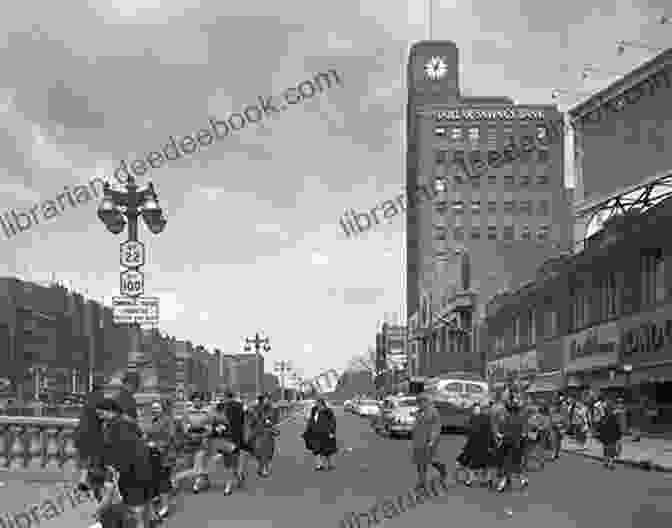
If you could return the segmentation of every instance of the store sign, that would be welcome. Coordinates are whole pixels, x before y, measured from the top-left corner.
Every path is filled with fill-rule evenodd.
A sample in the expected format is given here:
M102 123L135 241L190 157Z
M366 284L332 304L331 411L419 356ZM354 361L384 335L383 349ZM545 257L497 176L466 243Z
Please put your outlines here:
M435 112L435 121L451 121L474 120L545 120L545 110L516 108L507 108L494 110L490 109L458 108L450 110Z
M665 348L672 344L672 318L670 314L670 305L659 308L655 313L637 315L621 324L622 329L620 343L621 352L624 360L636 356L643 355L642 359L649 361L653 356L664 353Z
M596 326L567 337L565 347L566 369L571 370L583 370L611 365L618 362L618 354L619 332L617 323L612 322Z

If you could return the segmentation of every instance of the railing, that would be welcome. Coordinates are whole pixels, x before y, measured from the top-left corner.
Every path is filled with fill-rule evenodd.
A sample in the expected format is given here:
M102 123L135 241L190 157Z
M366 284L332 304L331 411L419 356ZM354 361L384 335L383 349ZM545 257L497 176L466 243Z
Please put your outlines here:
M74 433L79 418L22 416L0 416L0 480L19 479L29 481L70 481L77 477L77 453L74 443ZM289 416L296 407L293 403L283 402L277 404L281 420ZM178 469L185 469L191 465L191 453L185 453Z

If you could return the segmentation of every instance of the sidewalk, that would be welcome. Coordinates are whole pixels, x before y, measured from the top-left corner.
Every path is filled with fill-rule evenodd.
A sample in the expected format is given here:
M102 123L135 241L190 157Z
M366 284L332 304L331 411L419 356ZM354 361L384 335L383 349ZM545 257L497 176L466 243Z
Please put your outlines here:
M641 469L665 472L672 472L672 441L661 438L643 438L638 442L633 442L629 436L622 441L623 449L617 463L627 465ZM602 445L595 438L589 438L585 449L581 449L573 439L565 437L563 441L563 451L595 459L602 459Z

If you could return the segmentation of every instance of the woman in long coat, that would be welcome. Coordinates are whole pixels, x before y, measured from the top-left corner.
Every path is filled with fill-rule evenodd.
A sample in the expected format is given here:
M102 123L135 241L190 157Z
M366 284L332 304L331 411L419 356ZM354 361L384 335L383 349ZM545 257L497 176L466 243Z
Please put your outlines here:
M414 429L412 435L412 461L416 466L418 477L418 486L426 485L428 466L430 465L438 471L442 479L445 479L447 472L446 466L442 463L436 460L441 432L441 424L440 417L437 410L431 402L427 394L422 394L417 397L419 408L416 414L416 420Z
M485 472L493 463L493 451L495 447L494 437L491 418L488 414L482 412L481 406L478 404L473 405L473 414L470 420L467 440L462 453L460 463L468 468L469 472L465 484L471 486L475 472L479 472L482 480Z
M264 395L259 397L258 404L252 415L252 423L250 424L251 438L251 442L253 446L253 450L259 465L258 475L262 477L268 477L270 474L270 464L275 453L275 437L277 435L278 413L277 409L272 404L268 396Z
M336 432L336 420L333 411L327 406L326 402L323 398L319 398L316 404L311 410L306 426L306 430L303 434L307 449L312 452L316 460L315 471L320 471L325 469L330 470L334 469L332 458L337 451Z
M604 466L609 469L615 469L615 460L618 455L619 442L621 442L622 434L618 419L613 405L610 401L606 406L605 410L605 414L598 430L598 436L600 441L603 445L604 462Z

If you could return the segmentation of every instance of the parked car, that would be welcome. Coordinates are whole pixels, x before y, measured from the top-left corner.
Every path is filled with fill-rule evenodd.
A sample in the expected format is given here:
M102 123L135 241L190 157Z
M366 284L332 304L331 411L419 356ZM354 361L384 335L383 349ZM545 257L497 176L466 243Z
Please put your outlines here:
M380 402L376 400L370 399L362 399L359 403L356 409L357 414L360 416L370 418L374 418L379 415L380 409Z
M386 434L391 437L399 435L411 435L415 422L415 414L418 409L417 399L412 396L404 396L400 397L391 397L386 399L381 406L379 416L377 420L377 430Z

